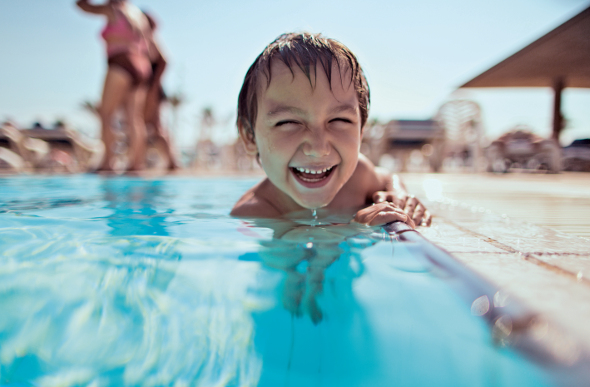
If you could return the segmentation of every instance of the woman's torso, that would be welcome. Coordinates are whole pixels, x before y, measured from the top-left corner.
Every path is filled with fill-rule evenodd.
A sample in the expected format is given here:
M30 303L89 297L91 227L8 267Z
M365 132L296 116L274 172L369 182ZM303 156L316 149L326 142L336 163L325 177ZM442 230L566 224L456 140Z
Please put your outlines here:
M109 21L100 34L106 43L107 56L110 57L117 54L129 52L132 53L139 53L147 55L148 49L148 45L140 27L134 28L126 15L120 9L114 8L114 20Z

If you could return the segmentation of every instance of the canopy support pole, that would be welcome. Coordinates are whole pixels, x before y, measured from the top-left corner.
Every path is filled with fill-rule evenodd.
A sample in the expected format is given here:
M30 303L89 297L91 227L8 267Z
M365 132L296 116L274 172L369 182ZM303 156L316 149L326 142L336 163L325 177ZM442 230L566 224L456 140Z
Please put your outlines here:
M553 85L554 95L553 116L553 120L552 137L559 145L559 137L561 132L563 128L563 116L561 112L561 108L562 92L564 88L564 81L561 77L555 79Z

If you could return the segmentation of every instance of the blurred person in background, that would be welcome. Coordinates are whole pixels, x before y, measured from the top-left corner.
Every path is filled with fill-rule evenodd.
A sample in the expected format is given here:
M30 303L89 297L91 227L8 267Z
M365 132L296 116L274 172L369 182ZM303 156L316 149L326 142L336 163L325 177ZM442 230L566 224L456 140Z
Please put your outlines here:
M118 164L114 150L115 146L115 136L113 130L113 119L118 108L123 107L128 136L127 171L137 171L145 169L146 144L147 136L144 118L144 111L149 80L152 74L149 49L150 49L151 31L148 20L141 10L126 0L110 0L102 4L90 4L88 0L79 0L75 4L86 13L104 16L108 21L101 34L106 44L106 49L108 66L99 110L101 122L101 133L105 148L105 155L99 171L118 171L122 169Z
M155 36L155 31L157 27L157 23L151 14L145 13L149 23L151 39L148 40L152 74L148 82L148 88L144 112L145 123L148 133L148 143L164 155L166 165L166 169L173 170L179 168L173 152L171 142L167 130L162 126L160 112L161 105L166 99L166 95L162 87L161 80L167 64L165 57L160 48Z

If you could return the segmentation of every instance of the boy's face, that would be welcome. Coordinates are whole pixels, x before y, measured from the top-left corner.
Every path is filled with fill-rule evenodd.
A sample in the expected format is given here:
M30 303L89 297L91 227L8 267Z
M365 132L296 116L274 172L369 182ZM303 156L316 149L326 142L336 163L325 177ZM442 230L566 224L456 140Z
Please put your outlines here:
M273 60L271 68L271 83L267 89L264 77L263 84L259 85L258 112L254 130L255 134L254 143L246 141L248 150L252 153L258 152L261 164L269 180L278 188L302 207L312 209L328 205L352 175L357 165L361 139L360 112L358 99L348 71L341 76L337 64L333 66L331 84L321 67L316 70L315 79L312 71L311 79L314 84L313 89L304 73L296 66L291 70L279 60Z

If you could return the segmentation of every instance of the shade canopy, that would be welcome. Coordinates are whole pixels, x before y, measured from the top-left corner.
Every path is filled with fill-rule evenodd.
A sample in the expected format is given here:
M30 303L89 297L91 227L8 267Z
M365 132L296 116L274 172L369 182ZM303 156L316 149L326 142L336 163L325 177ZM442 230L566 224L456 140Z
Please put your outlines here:
M590 7L580 13L516 53L464 84L460 88L501 87L555 87L556 80L560 80L565 87L590 88Z

